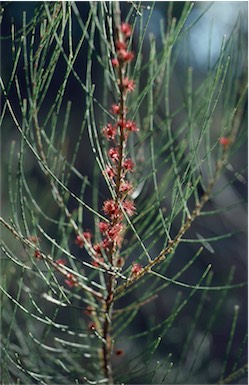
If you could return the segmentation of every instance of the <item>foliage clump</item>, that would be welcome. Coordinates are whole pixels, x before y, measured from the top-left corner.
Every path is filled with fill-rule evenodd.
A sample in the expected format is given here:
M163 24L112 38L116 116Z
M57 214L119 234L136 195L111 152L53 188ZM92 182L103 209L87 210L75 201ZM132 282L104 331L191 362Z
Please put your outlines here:
M194 70L190 66L183 70L186 78L178 90L176 78L176 63L184 40L197 21L186 27L193 5L188 2L182 4L180 17L174 18L175 3L167 3L167 26L162 25L159 46L153 34L149 35L149 46L145 45L155 4L146 7L137 3L101 2L80 3L68 2L46 2L37 4L30 22L24 11L22 28L16 31L14 22L9 25L11 32L3 41L13 54L10 69L1 80L3 107L1 115L9 155L3 162L8 189L0 219L2 227L2 355L1 369L3 383L37 384L192 383L231 383L244 378L246 370L245 301L245 292L241 265L236 255L228 255L233 246L245 240L243 222L238 229L236 218L244 209L245 202L234 193L238 183L244 184L246 169L236 170L236 156L245 146L245 114L243 109L246 93L246 73L236 76L241 51L235 49L242 40L238 21L228 41L222 44L219 58L198 84L194 84ZM12 140L7 130L11 125L19 135ZM10 4L2 5L2 23Z

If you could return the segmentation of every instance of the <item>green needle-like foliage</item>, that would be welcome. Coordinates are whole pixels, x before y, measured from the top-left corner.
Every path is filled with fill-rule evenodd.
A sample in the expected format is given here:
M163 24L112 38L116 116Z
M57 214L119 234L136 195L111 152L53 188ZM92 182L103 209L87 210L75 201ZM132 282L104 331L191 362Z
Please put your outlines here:
M160 4L132 2L37 2L28 9L28 3L8 2L1 5L2 34L2 72L0 82L2 94L1 126L2 162L1 262L1 380L3 384L211 384L242 383L246 376L247 360L245 241L246 132L246 107L247 82L245 44L242 15L235 21L231 34L223 39L217 61L211 61L211 42L207 56L207 70L200 73L192 66L189 45L192 31L213 6L210 2L202 14L193 19L195 4L188 2L163 3L165 9L164 20L158 20L159 35L153 35L152 21ZM10 15L13 6L16 10L21 26Z

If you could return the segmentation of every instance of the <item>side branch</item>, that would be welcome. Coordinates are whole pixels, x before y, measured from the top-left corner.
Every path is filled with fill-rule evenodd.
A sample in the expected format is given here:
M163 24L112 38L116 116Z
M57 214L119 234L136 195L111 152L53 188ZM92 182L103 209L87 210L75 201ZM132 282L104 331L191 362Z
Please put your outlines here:
M223 168L227 161L228 155L228 146L224 151L221 159L217 161L216 168L214 176L210 181L205 192L202 196L200 200L196 205L190 216L188 216L185 222L181 227L177 234L173 240L168 241L168 245L163 249L161 251L155 259L150 262L144 267L139 270L136 275L133 275L128 281L117 288L114 294L116 296L125 290L139 280L155 266L162 262L166 257L167 255L171 254L178 245L184 235L191 226L193 222L200 214L202 209L205 204L210 198L213 189L220 175Z
M79 281L77 277L69 272L69 269L65 266L53 260L50 255L47 255L42 252L41 251L35 244L21 234L12 226L1 217L0 218L0 223L4 225L14 236L17 239L25 246L33 250L37 255L39 260L40 259L41 259L46 262L51 266L54 268L67 278L70 274L70 279L72 279L74 283L74 286L80 287L81 288L100 300L103 300L103 295L99 292L95 291L95 290Z

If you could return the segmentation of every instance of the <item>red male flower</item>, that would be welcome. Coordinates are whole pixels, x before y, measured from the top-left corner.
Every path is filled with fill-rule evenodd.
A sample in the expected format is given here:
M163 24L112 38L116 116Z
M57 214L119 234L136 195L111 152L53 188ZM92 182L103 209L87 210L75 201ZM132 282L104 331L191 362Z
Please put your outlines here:
M113 178L115 175L113 168L109 166L106 166L105 172L106 174L109 178Z
M107 216L108 215L110 217L118 216L120 211L118 205L115 201L110 199L111 200L106 200L103 205L103 210Z
M126 38L130 37L132 32L131 25L127 23L123 22L122 22L121 26L121 30L123 34L124 34Z
M56 260L56 263L59 265L65 265L65 260L64 260L61 258L60 258Z
M132 216L135 212L136 208L135 209L134 202L132 200L128 200L128 199L123 202L123 207L128 216Z
M98 243L94 245L93 248L98 256L102 255L102 245L99 243Z
M34 256L36 256L34 257L38 259L38 260L42 259L41 252L39 250L35 250Z
M122 83L122 87L128 92L134 91L135 87L135 85L134 81L129 79L127 77L123 79Z
M101 220L98 225L101 233L105 233L108 229L109 228L109 224L106 222L102 222Z
M128 62L132 61L134 57L134 53L126 50L127 49L120 49L118 52L118 58L123 61Z
M108 252L108 250L109 252L113 244L113 241L109 238L104 238L102 243L101 245L102 249Z
M117 58L114 58L111 60L113 67L119 67L119 60Z
M95 267L99 267L102 263L103 265L104 260L105 259L101 257L97 257L97 258L92 260L91 264Z
M127 120L129 121L126 121L125 125L125 129L126 129L131 132L134 132L139 131L139 128L137 127L135 122L133 121Z
M115 46L116 44L116 50L118 51L122 50L126 50L127 48L127 46L125 42L121 41L117 40L119 41L116 41Z
M133 172L134 170L134 163L130 158L126 158L124 161L123 166L123 168L127 171Z
M118 161L119 159L119 152L118 148L110 148L109 152L108 153L109 157L114 161Z
M108 141L110 140L114 140L117 133L117 131L116 126L110 125L112 124L107 124L107 126L105 126L102 130L103 133L105 137Z
M75 286L77 286L77 280L73 274L69 273L66 275L67 279L65 281L66 284L71 288Z
M121 240L121 235L120 235L123 229L123 225L120 223L118 223L108 229L107 234L111 241L116 241Z
M119 114L120 112L120 106L117 104L113 104L111 110L113 114Z
M137 275L142 269L142 265L137 263L133 263L132 269L131 271L132 275Z
M131 183L127 181L122 181L120 187L120 192L126 193L130 192L129 193L131 192L133 187Z
M83 248L86 242L90 243L92 235L89 231L85 231L87 232L83 232L82 235L77 235L76 238L75 243L81 248Z
M226 147L231 143L231 139L227 137L220 137L219 141L220 145L224 146L222 147Z

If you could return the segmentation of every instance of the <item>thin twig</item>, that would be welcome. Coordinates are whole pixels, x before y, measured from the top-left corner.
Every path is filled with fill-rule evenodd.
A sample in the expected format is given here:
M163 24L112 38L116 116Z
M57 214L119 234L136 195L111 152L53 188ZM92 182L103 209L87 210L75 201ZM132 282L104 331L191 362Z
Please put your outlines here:
M52 266L58 271L66 277L67 277L68 273L67 269L66 267L55 262L50 256L45 254L33 243L28 239L26 238L16 230L15 230L13 226L12 226L1 217L0 218L0 223L1 223L13 234L15 238L22 242L24 245L38 253L40 259L44 260ZM98 292L86 285L79 281L77 277L74 274L73 278L75 285L81 288L91 294L95 297L99 299L103 300L103 295L99 292Z
M190 216L186 220L184 224L181 227L174 239L169 241L167 247L161 250L161 251L155 259L150 262L144 267L135 275L132 276L128 281L117 288L114 294L116 296L125 290L136 282L140 279L155 266L162 262L166 257L167 255L171 254L178 245L184 235L191 226L193 222L200 214L202 209L205 204L210 198L213 188L219 177L224 165L226 164L228 156L228 148L223 153L222 159L217 161L216 170L213 177L210 181L206 190L200 200L196 205Z

